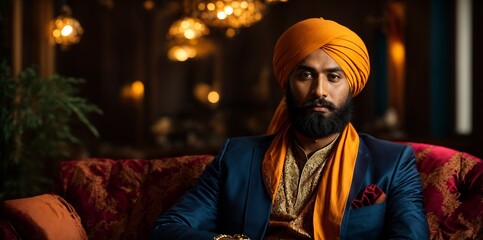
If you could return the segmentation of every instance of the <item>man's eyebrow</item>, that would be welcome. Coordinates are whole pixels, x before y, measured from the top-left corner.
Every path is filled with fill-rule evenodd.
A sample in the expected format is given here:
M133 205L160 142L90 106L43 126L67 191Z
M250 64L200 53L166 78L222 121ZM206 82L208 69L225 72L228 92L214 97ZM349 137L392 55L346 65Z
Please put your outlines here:
M312 71L316 70L314 68L303 64L299 64L296 68L296 70L303 70Z
M335 67L334 67L323 69L323 72L329 73L334 72L343 72L342 68L338 66L337 66ZM315 71L315 68L309 66L307 65L301 64L297 66L296 69L299 70Z
M338 67L327 68L322 71L324 72L343 72L342 68L337 66Z

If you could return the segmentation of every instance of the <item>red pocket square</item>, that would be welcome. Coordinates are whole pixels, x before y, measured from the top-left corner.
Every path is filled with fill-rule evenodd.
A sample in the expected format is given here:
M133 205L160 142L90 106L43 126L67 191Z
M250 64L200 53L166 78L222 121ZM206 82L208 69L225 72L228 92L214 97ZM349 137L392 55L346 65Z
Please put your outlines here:
M385 193L376 185L375 184L371 184L362 191L358 196L351 204L351 208L357 208L374 205L385 201L386 197Z

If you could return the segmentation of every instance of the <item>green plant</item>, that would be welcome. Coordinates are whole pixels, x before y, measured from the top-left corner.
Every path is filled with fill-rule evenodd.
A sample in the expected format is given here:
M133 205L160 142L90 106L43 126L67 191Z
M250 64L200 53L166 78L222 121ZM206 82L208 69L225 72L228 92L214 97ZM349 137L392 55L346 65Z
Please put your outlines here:
M73 152L69 150L73 146L82 146L80 140L74 135L71 127L74 121L79 121L91 131L96 137L100 136L98 132L88 119L87 115L91 113L99 114L103 112L95 105L83 98L77 96L77 85L83 83L83 79L54 75L47 77L39 77L37 67L29 67L22 71L17 78L12 76L9 68L4 61L0 66L0 100L1 104L0 115L1 132L0 137L0 152L1 180L0 199L15 198L38 194L50 188L54 178L45 173L54 168L52 164L61 159L70 158Z

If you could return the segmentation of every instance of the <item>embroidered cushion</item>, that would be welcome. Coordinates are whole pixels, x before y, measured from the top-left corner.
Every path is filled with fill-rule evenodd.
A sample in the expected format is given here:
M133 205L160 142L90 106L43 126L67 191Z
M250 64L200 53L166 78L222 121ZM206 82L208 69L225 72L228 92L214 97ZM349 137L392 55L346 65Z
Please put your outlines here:
M440 146L418 143L409 143L415 151L417 160L417 166L422 179L424 199L424 204L430 228L430 239L483 239L482 219L483 213L483 164L482 160L469 154Z
M63 185L63 193L66 200L71 203L80 215L89 239L148 239L154 222L158 215L177 200L187 189L193 185L204 168L206 164L212 160L214 156L206 155L187 156L148 160L133 159L123 160L117 160L101 158L62 162L60 172Z

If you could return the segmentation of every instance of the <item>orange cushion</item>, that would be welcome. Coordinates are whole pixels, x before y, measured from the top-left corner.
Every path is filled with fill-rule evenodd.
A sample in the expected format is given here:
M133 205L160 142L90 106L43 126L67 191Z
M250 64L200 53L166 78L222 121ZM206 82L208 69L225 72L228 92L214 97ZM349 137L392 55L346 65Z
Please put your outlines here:
M74 240L83 239L87 239L87 235L83 228L79 217L72 206L59 196L51 194L45 194L26 198L3 201L0 210L2 217L6 219L10 222L22 239L70 239Z

